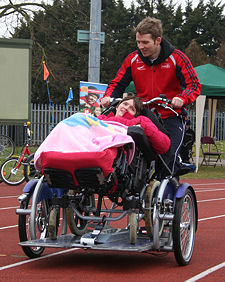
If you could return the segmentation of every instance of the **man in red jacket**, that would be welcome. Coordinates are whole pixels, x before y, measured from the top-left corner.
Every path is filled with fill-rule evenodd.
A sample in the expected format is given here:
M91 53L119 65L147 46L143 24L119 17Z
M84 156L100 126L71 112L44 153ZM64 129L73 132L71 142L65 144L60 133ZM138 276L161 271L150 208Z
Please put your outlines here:
M196 73L190 61L185 54L179 50L174 48L166 39L162 37L162 25L160 20L153 18L147 17L139 23L135 29L136 34L137 50L131 53L126 57L115 78L109 84L104 97L101 101L102 106L109 106L109 97L121 97L129 83L133 81L137 92L137 96L145 100L149 100L162 94L165 94L167 98L172 100L171 106L181 115L176 116L173 112L154 105L157 109L164 121L164 124L171 137L171 151L170 156L165 158L166 162L174 174L176 169L175 164L180 147L181 146L185 130L185 121L181 114L181 108L193 102L200 94L201 86Z

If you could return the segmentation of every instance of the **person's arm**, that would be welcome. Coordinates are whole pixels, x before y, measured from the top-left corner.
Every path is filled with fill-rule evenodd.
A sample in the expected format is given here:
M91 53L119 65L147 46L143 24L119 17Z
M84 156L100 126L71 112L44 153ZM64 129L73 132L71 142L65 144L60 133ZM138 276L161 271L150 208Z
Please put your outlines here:
M130 83L132 81L131 68L131 60L133 55L131 54L127 56L122 65L118 71L115 78L110 82L107 88L104 96L101 100L101 104L104 106L107 106L109 100L104 98L110 97L115 98L122 98L124 92L126 88Z
M103 115L102 115L97 118L104 120L109 120L121 123L127 126L131 126L140 125L144 130L145 135L146 135L151 143L152 146L156 153L160 154L164 154L169 150L171 142L169 137L160 130L157 127L150 119L144 116L139 116L135 118L130 114L129 113L125 113L123 117L119 117L112 115L110 117L104 118Z
M159 154L164 154L169 150L171 143L171 141L169 137L156 127L156 125L148 118L144 116L139 116L137 119L139 118L141 127L144 129L145 134L148 138L150 141L155 152Z
M176 108L180 108L184 105L185 106L195 101L198 96L200 95L201 89L201 85L195 70L187 56L179 50L175 49L173 53L174 56L176 61L176 73L178 80L179 78L181 89L183 91L176 96L172 99L172 106Z

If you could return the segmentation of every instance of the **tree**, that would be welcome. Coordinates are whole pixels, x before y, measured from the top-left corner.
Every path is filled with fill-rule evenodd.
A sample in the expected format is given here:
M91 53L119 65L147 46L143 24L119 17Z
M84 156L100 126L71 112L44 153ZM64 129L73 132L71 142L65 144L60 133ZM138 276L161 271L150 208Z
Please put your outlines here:
M201 36L198 41L201 45L204 51L211 56L211 55L215 55L216 51L219 47L221 43L225 41L225 17L223 14L223 12L225 5L220 6L220 4L215 5L215 2L212 0L210 0L208 4L206 5L205 16L203 20L203 24L204 23L202 32Z
M202 51L200 47L194 38L189 45L185 50L186 55L188 56L191 61L193 66L195 67L201 65L206 64L210 62L210 58Z
M225 43L222 43L218 50L217 51L216 55L211 58L211 63L216 65L220 67L225 69Z
M79 29L89 29L89 16L86 12L89 8L89 0L84 0L80 3L72 0L59 1L61 0L55 0L52 6L47 6L44 12L42 11L35 12L31 25L34 34L32 74L32 102L39 103L48 103L48 98L46 94L46 86L43 80L43 72L42 61L45 60L50 73L49 81L50 87L50 91L53 103L64 103L68 94L68 91L70 87L76 90L75 93L79 94L79 80L87 80L88 50L88 44L81 44L76 41L76 31ZM22 21L21 27L17 28L14 35L15 38L30 38L30 26L28 26L26 22ZM77 104L79 95L75 95L76 102Z
M23 3L25 2L19 3L17 3L13 0L8 0L8 2L5 0L3 5L1 6L0 7L0 19L4 21L8 32L13 36L12 26L13 27L16 23L17 28L20 23L20 22L23 17L26 21L28 26L30 26L31 37L31 39L33 35L32 28L30 25L31 23L31 19L35 10L38 9L38 10L42 9L45 10L47 6L43 3L33 3L32 0L29 2ZM7 21L10 15L11 19L10 21Z
M104 31L106 35L105 43L102 47L101 58L101 81L105 83L109 83L109 82L115 74L122 62L128 54L131 51L135 48L136 44L134 39L133 28L133 22L135 18L134 6L127 10L121 0L117 2L109 0L104 0L102 7L102 31Z

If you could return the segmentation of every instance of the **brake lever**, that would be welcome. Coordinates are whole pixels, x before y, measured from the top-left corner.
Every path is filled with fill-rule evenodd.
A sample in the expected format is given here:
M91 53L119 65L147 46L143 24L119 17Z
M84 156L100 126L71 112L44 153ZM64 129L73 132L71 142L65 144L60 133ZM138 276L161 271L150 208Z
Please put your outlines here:
M176 116L179 116L179 114L171 107L167 105L166 104L164 108L167 109L171 110L172 112L176 114Z

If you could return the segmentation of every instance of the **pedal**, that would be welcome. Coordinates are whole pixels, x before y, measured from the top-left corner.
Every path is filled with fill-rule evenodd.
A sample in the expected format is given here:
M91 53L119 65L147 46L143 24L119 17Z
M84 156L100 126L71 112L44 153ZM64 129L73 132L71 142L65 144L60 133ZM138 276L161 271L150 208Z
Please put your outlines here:
M81 245L94 245L95 243L95 239L97 238L89 238L81 237L80 242Z
M104 227L106 222L105 217L104 215L102 221L98 224L92 232L90 236L91 237L86 237L82 236L80 240L80 244L85 245L94 245L96 240L100 234Z

